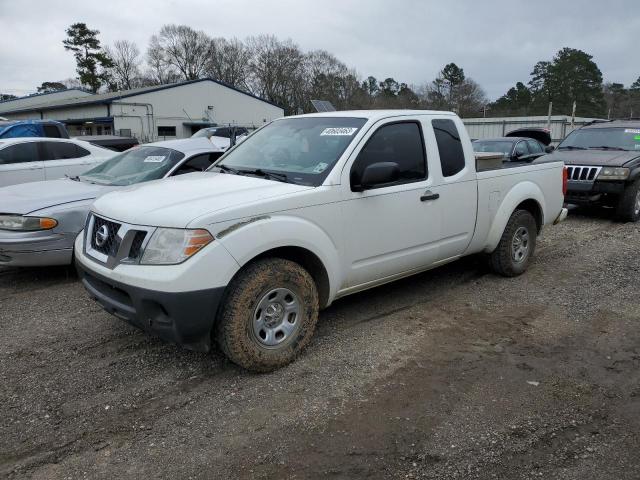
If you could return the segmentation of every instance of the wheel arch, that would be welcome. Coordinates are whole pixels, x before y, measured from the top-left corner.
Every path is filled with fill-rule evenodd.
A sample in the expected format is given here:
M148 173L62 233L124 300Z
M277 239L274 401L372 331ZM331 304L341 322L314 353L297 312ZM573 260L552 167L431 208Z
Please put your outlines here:
M539 186L530 181L526 181L519 183L510 190L504 198L494 217L483 252L491 253L498 245L506 227L510 217L515 211L521 209L530 212L536 221L537 231L539 234L545 222L545 202L544 195Z

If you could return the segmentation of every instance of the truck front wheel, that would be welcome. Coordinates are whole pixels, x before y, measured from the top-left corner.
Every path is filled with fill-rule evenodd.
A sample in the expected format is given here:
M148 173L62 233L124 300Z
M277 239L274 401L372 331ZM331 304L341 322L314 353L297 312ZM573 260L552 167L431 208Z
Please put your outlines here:
M619 220L629 222L637 222L640 218L640 178L627 186L620 197L618 203L616 210L616 215Z
M218 318L216 330L216 339L223 353L233 362L251 371L266 372L274 370L292 362L307 345L313 335L318 318L319 304L317 288L310 274L298 264L292 261L278 258L268 258L251 263L241 271L228 287L228 293L224 301Z
M495 250L491 253L490 260L492 268L498 274L509 277L517 276L523 273L528 267L535 249L537 236L537 227L536 222L531 213L525 210L516 210L511 216L506 226L500 241Z

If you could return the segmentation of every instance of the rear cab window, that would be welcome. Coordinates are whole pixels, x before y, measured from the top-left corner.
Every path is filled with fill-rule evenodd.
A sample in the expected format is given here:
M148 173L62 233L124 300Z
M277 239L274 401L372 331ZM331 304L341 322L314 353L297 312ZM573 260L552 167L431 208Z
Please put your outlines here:
M453 176L463 170L466 164L464 152L459 133L454 121L449 119L434 119L432 122L438 148L443 177L448 177Z

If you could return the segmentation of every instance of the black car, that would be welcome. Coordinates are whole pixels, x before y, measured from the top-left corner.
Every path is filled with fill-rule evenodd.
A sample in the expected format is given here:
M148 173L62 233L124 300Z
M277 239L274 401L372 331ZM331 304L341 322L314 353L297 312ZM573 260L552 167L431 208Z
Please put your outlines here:
M594 122L570 133L560 144L550 158L563 161L567 167L568 178L566 202L579 205L601 205L615 208L617 217L623 221L638 221L640 217L640 120L616 120L614 121Z
M551 136L549 131L545 129L529 128L510 131L503 137L475 140L473 142L473 147L475 152L489 152L504 153L504 162L529 162L554 150L550 145L551 141Z

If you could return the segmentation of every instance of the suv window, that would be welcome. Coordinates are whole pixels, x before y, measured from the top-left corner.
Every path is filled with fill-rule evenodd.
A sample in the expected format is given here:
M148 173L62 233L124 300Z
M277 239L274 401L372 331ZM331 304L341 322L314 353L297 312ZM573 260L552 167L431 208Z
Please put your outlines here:
M375 163L384 162L394 162L398 164L400 172L399 180L395 184L407 183L427 179L426 154L421 130L418 122L401 122L382 126L371 136L353 164L351 171L351 181L352 185L358 185L366 167Z
M39 161L37 142L26 142L9 146L0 150L0 164L7 164Z
M460 137L454 121L447 119L433 119L432 123L438 147L443 177L453 176L465 168L465 157Z
M208 153L197 155L188 160L179 167L174 173L174 175L179 175L189 173L197 172L201 172L206 170L211 167L212 163L220 157L222 153Z
M542 146L538 141L534 140L527 140L528 148L529 146L529 151L533 154L539 154L544 153L544 150Z
M529 155L529 151L528 149L525 141L519 141L516 145L514 153L517 156L522 156Z
M47 124L46 124L42 126L46 137L55 138L61 138L60 130L59 129L57 125Z
M72 159L84 156L89 153L85 149L81 149L87 154L82 154L77 145L70 142L43 142L44 152L44 159L47 160Z

